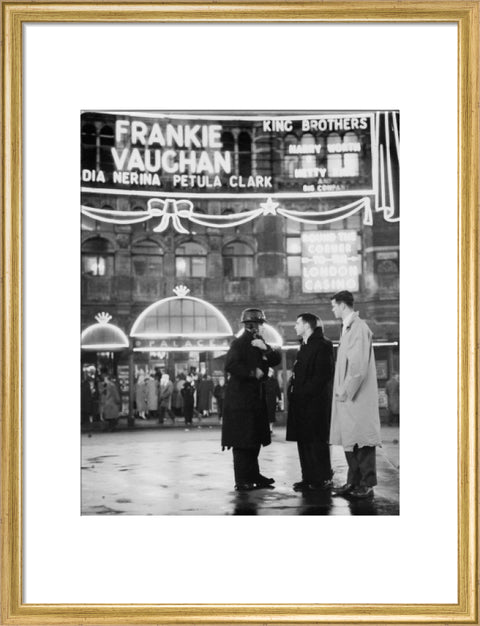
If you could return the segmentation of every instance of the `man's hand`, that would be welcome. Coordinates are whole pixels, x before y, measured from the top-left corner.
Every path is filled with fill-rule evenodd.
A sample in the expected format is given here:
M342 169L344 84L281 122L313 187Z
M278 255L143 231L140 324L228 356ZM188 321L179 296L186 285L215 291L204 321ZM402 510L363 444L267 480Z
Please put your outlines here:
M340 394L335 394L335 399L339 402L344 402L347 400L347 396L346 392L344 392Z
M255 375L258 380L260 380L264 375L263 371L261 369L257 367L255 371Z
M260 349L264 351L265 350L267 350L267 347L264 341L260 338L255 338L251 343L252 346Z

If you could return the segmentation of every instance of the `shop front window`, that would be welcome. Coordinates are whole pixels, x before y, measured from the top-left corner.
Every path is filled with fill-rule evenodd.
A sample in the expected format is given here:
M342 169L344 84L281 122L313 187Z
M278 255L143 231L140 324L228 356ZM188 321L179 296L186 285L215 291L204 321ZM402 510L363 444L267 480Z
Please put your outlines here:
M236 278L249 277L253 277L253 250L247 244L240 242L232 242L223 247L223 269L224 277L231 279Z
M206 277L206 250L199 244L195 242L185 242L185 243L177 247L175 254L176 276L178 278L195 277Z
M142 241L136 242L132 249L132 265L134 275L140 277L161 277L163 274L163 251L156 242L149 240L144 240Z

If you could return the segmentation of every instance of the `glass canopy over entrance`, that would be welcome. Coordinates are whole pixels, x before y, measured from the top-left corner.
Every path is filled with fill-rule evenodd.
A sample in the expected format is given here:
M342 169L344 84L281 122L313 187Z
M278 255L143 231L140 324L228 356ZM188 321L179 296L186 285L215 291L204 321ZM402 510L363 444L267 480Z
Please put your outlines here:
M133 326L130 334L134 339L134 351L174 349L178 350L187 349L193 350L197 348L201 350L209 349L211 342L212 348L219 347L213 344L213 340L225 340L233 336L232 328L223 314L211 304L203 300L189 296L189 290L182 285L174 289L175 296L163 299L151 305L138 317Z
M81 347L83 351L100 352L104 351L113 352L124 350L129 347L129 342L128 338L122 330L116 326L109 323L112 318L108 313L100 313L95 318L98 322L90 326L83 331L81 335Z

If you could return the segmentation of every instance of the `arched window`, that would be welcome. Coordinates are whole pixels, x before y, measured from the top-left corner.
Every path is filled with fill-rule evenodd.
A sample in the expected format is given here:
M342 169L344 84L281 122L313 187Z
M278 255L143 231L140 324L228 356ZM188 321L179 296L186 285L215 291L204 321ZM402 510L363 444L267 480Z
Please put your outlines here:
M230 279L244 277L253 277L253 250L246 244L242 242L236 241L225 245L222 252L223 258L223 273L225 277Z
M85 241L82 246L82 274L92 276L112 276L114 272L114 265L113 246L109 241L101 237L94 237Z
M100 169L111 170L113 165L113 159L111 149L115 144L114 131L110 126L103 126L100 132Z
M226 131L222 133L221 137L221 141L223 145L223 150L232 152L232 157L233 155L235 144L233 134L229 132Z
M81 165L83 169L96 169L96 127L92 124L83 124L81 131Z
M151 240L146 239L136 242L132 247L132 261L133 275L141 277L156 277L160 278L163 274L163 251L157 243Z
M292 134L288 134L285 138L284 143L284 174L290 178L294 178L295 174L295 170L299 167L300 160L296 151L298 145L298 141L296 136Z
M239 153L239 164L238 168L239 172L239 175L246 176L250 176L252 172L252 144L250 135L246 132L241 132L238 139Z
M271 175L273 170L273 157L272 138L267 135L258 135L255 140L254 146L256 161L256 168L257 174L264 175Z
M176 278L193 277L206 277L206 251L203 246L193 241L189 241L182 244L177 247L175 253Z
M302 168L307 169L312 169L316 167L316 158L314 150L315 144L315 137L310 133L303 134L301 139L302 153L301 164L302 162Z
M331 177L353 177L359 175L359 155L361 148L357 135L352 132L347 132L342 139L338 133L331 133L327 139L327 161L328 175Z

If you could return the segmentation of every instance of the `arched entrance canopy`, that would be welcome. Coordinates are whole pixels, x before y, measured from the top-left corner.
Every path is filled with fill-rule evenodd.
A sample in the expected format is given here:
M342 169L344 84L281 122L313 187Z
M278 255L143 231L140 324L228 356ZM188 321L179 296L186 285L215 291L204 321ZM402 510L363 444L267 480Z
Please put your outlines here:
M107 313L103 312L94 317L98 322L86 328L81 335L81 347L83 351L98 352L115 352L124 350L129 347L129 340L125 333L118 327L110 323L112 316Z
M163 299L154 303L141 313L133 325L130 335L134 340L134 351L216 351L228 346L228 339L233 336L233 332L227 319L215 306L203 300L188 295L190 290L182 285L174 289L175 296Z

